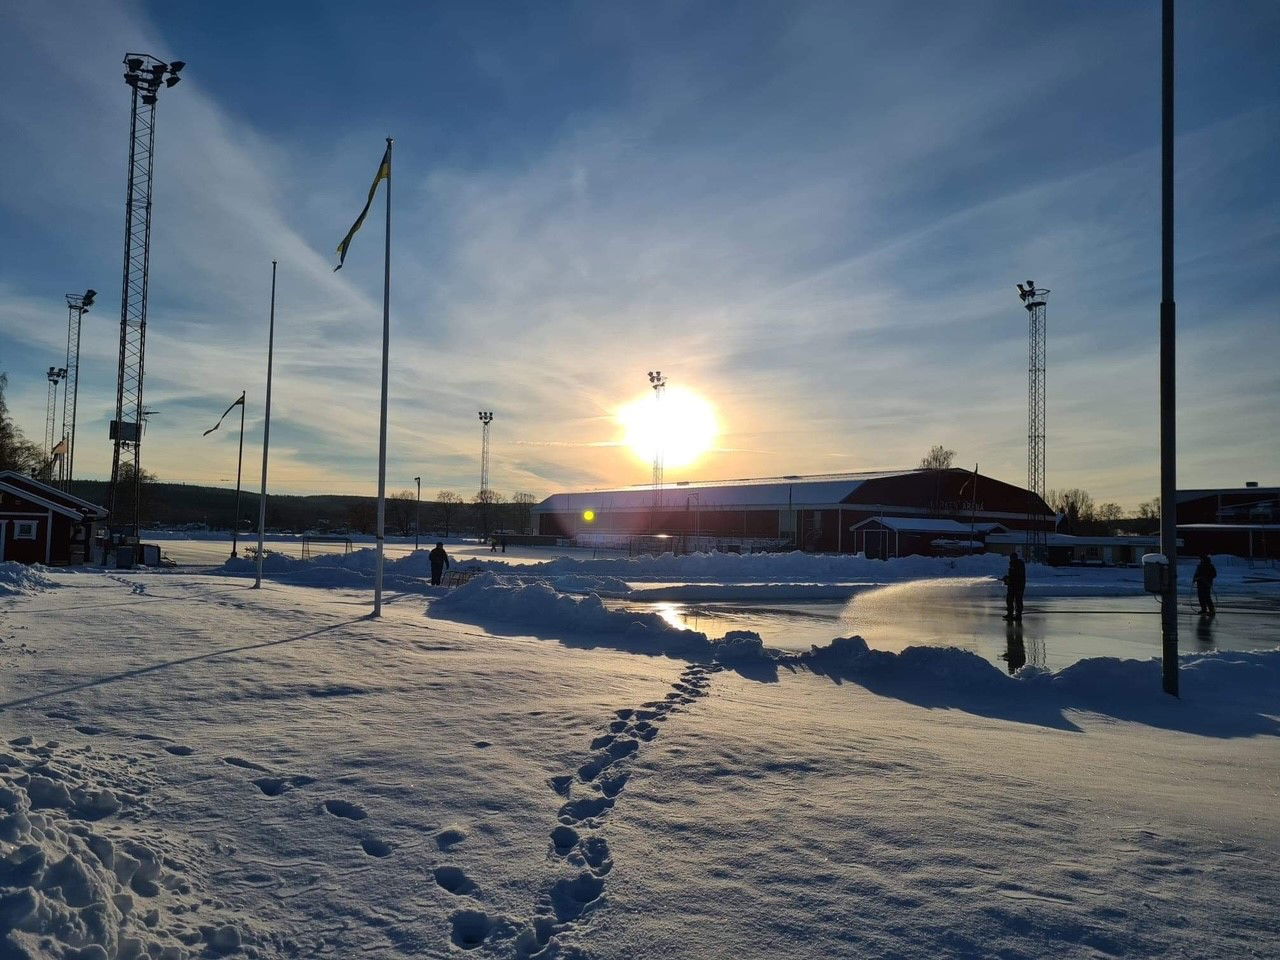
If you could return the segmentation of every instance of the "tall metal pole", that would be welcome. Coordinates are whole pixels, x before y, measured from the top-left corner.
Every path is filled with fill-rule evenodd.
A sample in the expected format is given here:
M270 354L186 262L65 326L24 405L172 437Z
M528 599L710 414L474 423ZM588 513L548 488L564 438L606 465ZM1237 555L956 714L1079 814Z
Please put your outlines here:
M273 261L269 321L268 362L267 369L265 402L263 450L259 510L255 589L260 589L263 570L265 524L267 500L267 486L273 362L274 324L276 289L277 261Z
M658 371L651 371L647 374L654 393L654 451L652 483L653 487L653 502L651 516L651 532L658 533L658 512L662 506L662 490L664 475L664 449L665 433L661 419L662 413L661 399L668 379Z
M1046 378L1046 298L1050 290L1036 287L1034 281L1028 280L1025 286L1017 284L1019 295L1028 313L1028 465L1027 478L1028 500L1025 548L1027 561L1044 561L1047 541L1042 504L1046 495L1045 470L1046 450L1045 382Z
M238 541L238 529L240 520L241 490L241 483L243 456L246 392L242 391L240 401L241 411L238 462L237 467L236 493L231 558L237 557Z
M66 443L65 461L65 490L70 493L74 474L74 460L77 416L79 360L83 313L90 309L96 299L96 290L89 289L83 294L67 294L65 299L68 305L67 385L64 389L62 436Z
M48 385L44 450L45 456L45 465L42 472L46 475L42 478L50 483L54 480L53 471L53 466L56 459L55 450L57 443L55 439L55 429L58 385L62 379L68 374L65 368L49 367L47 373Z
M375 592L372 616L376 618L381 616L383 577L385 528L385 485L388 406L389 338L389 297L390 275L392 163L393 139L388 136L386 154L387 167L384 266L384 304L381 381L381 397L376 547Z
M1161 504L1160 545L1167 562L1161 614L1163 665L1163 690L1177 697L1179 690L1178 661L1177 583L1176 427L1175 352L1176 314L1174 286L1174 0L1163 0L1162 23L1162 299L1160 313L1160 472Z
M489 533L489 502L491 495L489 489L490 448L490 428L494 415L492 411L480 411L478 415L482 428L480 495L482 518L482 535L487 537Z
M132 456L132 535L136 540L140 526L141 445L144 413L143 386L152 206L155 106L160 87L174 87L185 64L181 61L166 63L149 55L127 54L125 80L132 90L129 166L127 182L124 255L122 279L121 324L115 418L111 425L111 438L114 442L109 506L113 514L118 510L123 457Z
M420 514L421 492L421 476L415 477L416 488L415 511L415 552L420 548Z

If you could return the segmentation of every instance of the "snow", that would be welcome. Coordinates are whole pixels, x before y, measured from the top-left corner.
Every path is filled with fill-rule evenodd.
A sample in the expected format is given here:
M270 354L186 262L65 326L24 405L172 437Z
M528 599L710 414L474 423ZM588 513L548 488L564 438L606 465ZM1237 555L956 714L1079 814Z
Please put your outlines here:
M51 588L57 585L46 575L47 568L37 565L28 565L10 561L0 562L0 597L34 594Z
M5 596L0 611L0 956L71 958L155 957L478 956L491 958L858 957L881 958L1271 956L1280 933L1280 809L1280 651L1184 655L1181 700L1160 694L1158 662L1096 658L1056 672L1025 668L1012 677L961 649L916 647L890 654L851 636L791 654L744 630L713 638L556 590L556 576L633 578L605 565L513 575L499 567L452 591L391 592L381 621L368 620L368 576L359 561L279 567L280 575L354 576L360 591L269 580L257 591L243 577L174 571L39 573L60 589ZM959 564L954 575L985 579L997 571ZM421 582L411 562L394 575Z

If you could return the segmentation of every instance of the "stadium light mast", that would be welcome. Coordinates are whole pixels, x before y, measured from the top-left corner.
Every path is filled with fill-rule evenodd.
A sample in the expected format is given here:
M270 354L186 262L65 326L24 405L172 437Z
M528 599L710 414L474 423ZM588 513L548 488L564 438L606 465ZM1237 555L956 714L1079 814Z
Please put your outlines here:
M661 420L662 408L661 402L668 379L659 371L648 371L649 382L654 394L655 403L653 420L654 428L654 454L652 474L653 494L652 520L653 532L657 533L658 513L662 505L662 492L664 469L664 432Z
M1029 316L1028 377L1028 448L1027 487L1029 491L1025 548L1027 560L1044 560L1048 538L1043 528L1043 515L1036 500L1043 502L1046 495L1045 480L1046 427L1045 414L1046 316L1046 298L1050 291L1045 288L1036 288L1034 281L1028 280L1025 285L1017 283L1018 294Z
M481 472L480 479L480 495L482 514L483 535L487 537L489 533L489 501L491 496L489 488L490 442L490 428L494 415L492 411L481 411L477 414L482 427Z
M53 482L53 466L56 459L55 423L56 417L58 384L67 376L67 369L50 366L47 371L48 387L45 433L44 451L46 459L42 472L46 481Z
M68 335L66 361L67 379L63 397L62 438L66 445L64 454L65 474L65 490L70 493L73 480L76 426L77 416L78 384L80 345L83 314L91 308L96 298L96 290L89 289L83 294L65 294L68 307Z
M177 85L184 61L164 62L148 54L126 54L124 80L132 91L121 305L121 322L115 418L109 427L114 449L108 506L115 515L121 494L122 462L132 461L132 517L129 525L136 540L140 526L140 452L143 430L143 384L152 206L155 110L159 89Z

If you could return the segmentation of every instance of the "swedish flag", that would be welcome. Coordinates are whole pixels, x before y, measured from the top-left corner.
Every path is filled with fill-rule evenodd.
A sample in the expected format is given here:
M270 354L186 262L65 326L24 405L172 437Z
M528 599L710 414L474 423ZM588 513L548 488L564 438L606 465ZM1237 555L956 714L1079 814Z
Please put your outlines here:
M391 147L389 143L369 191L366 203L358 217L336 249L339 255L339 263L335 268L335 272L342 268L351 240L363 224L376 194L379 183L383 180L389 180L391 173Z

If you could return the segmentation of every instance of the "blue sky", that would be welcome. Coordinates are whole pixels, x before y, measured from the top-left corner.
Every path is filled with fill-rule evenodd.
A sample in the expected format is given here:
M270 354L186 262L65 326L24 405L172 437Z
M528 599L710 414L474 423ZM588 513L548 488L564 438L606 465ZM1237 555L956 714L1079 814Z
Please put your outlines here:
M273 486L288 491L373 492L376 472L382 217L375 212L338 275L332 250L358 211L388 134L396 141L390 486L475 492L481 409L494 409L492 485L505 493L645 481L649 469L620 445L616 410L646 391L645 371L657 367L719 408L720 448L672 480L912 466L934 442L1004 480L1025 479L1026 323L1013 283L1030 278L1049 288L1048 482L1133 506L1157 490L1159 3L1091 3L604 3L8 4L0 19L6 149L0 156L0 369L9 371L11 407L31 436L42 433L46 366L59 363L66 333L62 294L94 286L101 296L85 327L78 468L87 476L109 471L128 100L119 64L126 49L189 62L182 84L161 94L146 402L161 411L149 427L143 462L164 479L217 483L234 479L234 433L199 436L241 389L249 391L249 444L259 443L270 259L280 259L277 374L273 416ZM1280 292L1280 195L1274 175L1280 131L1280 7L1271 0L1179 3L1178 266L1181 486L1213 486L1280 477Z

